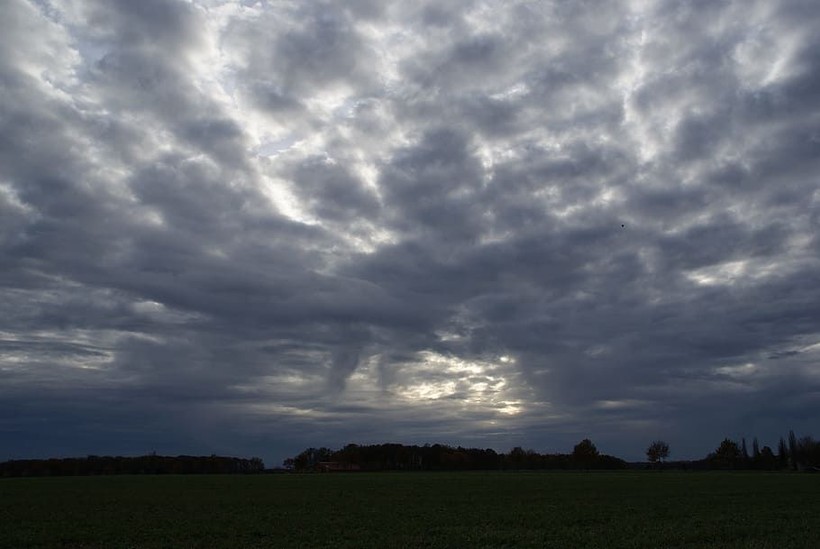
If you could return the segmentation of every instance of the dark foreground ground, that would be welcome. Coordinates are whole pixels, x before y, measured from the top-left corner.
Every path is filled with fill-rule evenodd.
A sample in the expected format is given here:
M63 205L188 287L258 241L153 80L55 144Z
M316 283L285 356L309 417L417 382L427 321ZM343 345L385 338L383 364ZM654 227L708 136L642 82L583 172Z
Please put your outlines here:
M820 547L820 475L779 473L681 473L667 472L444 473L212 476L145 476L0 479L0 547L371 547L375 548L420 547L699 547Z

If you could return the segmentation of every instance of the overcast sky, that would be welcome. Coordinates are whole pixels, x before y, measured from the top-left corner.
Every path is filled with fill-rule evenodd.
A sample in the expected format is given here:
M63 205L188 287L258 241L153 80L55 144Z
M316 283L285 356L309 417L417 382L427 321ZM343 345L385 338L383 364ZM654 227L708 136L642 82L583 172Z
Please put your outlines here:
M463 444L506 451L517 444L543 452L565 452L589 436L603 452L640 460L651 439L666 439L675 458L701 458L724 438L756 437L772 447L789 429L816 436L820 407L820 7L816 0L451 1L2 0L0 18L0 459L62 455L167 453L260 455L270 466L308 446L382 442Z

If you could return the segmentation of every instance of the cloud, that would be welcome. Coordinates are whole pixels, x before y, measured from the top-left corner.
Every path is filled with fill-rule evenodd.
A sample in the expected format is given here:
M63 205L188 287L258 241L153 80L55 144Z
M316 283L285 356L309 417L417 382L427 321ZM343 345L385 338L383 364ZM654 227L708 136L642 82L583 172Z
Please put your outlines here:
M639 459L648 440L666 438L678 457L700 457L725 436L757 436L770 445L790 427L802 433L817 414L818 271L818 75L817 9L812 2L612 2L597 7L581 3L468 1L451 4L179 1L126 2L13 0L0 6L0 252L0 350L0 418L0 438L10 457L115 452L256 453L275 461L308 445L337 445L351 441L439 441L505 448L518 444L558 452L589 435L607 452Z

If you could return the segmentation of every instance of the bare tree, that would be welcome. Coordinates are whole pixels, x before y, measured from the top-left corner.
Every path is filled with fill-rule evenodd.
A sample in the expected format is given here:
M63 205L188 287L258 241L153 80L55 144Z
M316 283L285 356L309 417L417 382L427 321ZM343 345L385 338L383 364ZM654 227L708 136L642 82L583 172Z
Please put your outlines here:
M668 443L661 440L656 440L651 443L645 452L650 463L655 464L660 464L668 457L670 452Z

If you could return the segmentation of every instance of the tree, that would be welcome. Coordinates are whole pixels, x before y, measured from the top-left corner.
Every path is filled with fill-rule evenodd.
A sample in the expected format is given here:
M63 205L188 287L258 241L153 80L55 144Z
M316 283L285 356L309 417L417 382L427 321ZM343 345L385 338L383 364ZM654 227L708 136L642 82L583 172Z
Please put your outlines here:
M507 458L508 466L514 469L519 469L523 468L526 458L526 452L521 446L516 446L508 453Z
M736 468L742 456L739 446L736 442L726 438L721 443L717 450L709 456L709 458L713 465L718 468L727 469Z
M584 439L574 446L571 457L572 461L585 467L591 466L599 456L599 453L595 445L588 439Z
M748 462L749 458L749 454L747 448L745 437L743 437L741 443L741 455L744 462Z
M788 459L788 451L786 443L783 437L780 437L778 447L778 452L777 457L781 468L787 467Z
M760 457L760 450L759 443L757 437L754 437L752 445L752 456L754 460L758 460Z
M792 469L797 470L797 441L796 436L793 430L790 430L789 435L788 449L789 453L789 457Z
M765 445L761 450L758 459L758 467L762 469L769 470L773 470L777 468L778 462L778 458L774 454L771 448Z
M669 444L660 440L654 440L649 446L645 452L650 463L655 464L663 463L661 462L669 456Z
M245 468L246 472L263 472L265 468L264 463L262 459L258 457L254 457L249 460L247 460L247 464L245 464Z
M328 448L314 448L310 447L302 452L293 459L293 466L296 471L300 471L313 470L321 461L329 461L333 452Z
M816 441L811 436L804 436L797 441L796 462L799 469L803 470L807 469L816 470L820 464L820 442Z
M594 444L590 439L584 439L573 447L573 457L580 458L593 458L598 457L599 453L596 446Z

